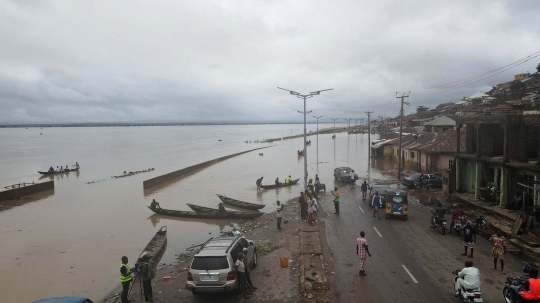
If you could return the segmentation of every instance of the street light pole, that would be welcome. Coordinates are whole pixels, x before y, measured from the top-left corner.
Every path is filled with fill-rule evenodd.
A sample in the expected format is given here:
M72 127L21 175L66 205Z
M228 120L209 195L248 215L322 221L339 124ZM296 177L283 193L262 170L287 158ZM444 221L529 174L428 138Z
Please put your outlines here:
M321 92L325 91L334 90L332 89L328 89L311 92L309 94L305 95L301 95L300 93L290 90L278 87L276 88L287 91L292 95L294 95L299 98L303 99L304 103L304 112L303 110L304 118L304 189L307 188L307 175L308 177L307 168L307 152L306 143L307 139L306 130L306 99L311 98L316 95L320 95Z
M335 121L339 119L340 118L329 118L332 119L334 122L334 136L335 134Z
M348 121L348 132L350 132L350 121L353 119L343 119L347 121Z
M322 116L312 116L317 119L317 148L316 146L317 150L317 164L318 162L318 122L319 118L323 117L325 115L320 115Z

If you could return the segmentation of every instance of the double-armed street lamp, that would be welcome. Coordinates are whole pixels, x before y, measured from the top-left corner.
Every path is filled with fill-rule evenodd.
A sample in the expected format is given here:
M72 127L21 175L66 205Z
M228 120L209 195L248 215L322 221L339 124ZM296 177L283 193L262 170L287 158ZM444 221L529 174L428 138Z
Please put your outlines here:
M339 119L340 118L329 118L332 119L334 122L334 135L335 133L335 121Z
M289 92L290 94L295 96L304 100L304 112L303 110L304 118L304 190L307 186L307 175L308 177L307 168L307 152L306 143L307 139L306 132L306 113L307 115L306 106L306 99L311 98L316 95L320 95L321 92L325 91L334 90L332 89L328 89L311 92L309 94L305 95L301 95L300 93L290 90L278 87L278 89L284 90Z

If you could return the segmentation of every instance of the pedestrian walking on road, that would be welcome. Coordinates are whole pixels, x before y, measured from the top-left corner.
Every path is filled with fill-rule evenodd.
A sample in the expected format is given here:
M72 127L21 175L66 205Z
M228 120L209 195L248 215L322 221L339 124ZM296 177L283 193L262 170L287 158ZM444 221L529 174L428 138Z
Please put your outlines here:
M333 202L334 202L335 210L334 214L339 214L339 207L340 197L339 192L337 187L335 187L334 191L331 191L334 197Z
M381 199L378 193L378 191L376 191L374 196L372 200L372 204L374 208L374 211L373 216L374 218L376 214L377 216L380 221L379 211L378 213L380 206L381 208Z
M496 271L497 267L497 259L501 260L500 261L501 269L501 273L505 275L504 268L504 256L506 252L506 240L505 238L499 230L496 234L491 236L489 240L489 241L493 243L491 254L493 258L494 262L494 267L491 269Z
M364 231L360 231L360 236L357 240L356 251L360 261L360 269L359 274L360 276L364 276L366 275L365 270L365 264L368 254L370 258L372 256L371 255L368 248L368 244L366 238L365 240L365 235Z
M133 279L134 278L130 275L137 270L136 268L130 269L128 265L127 266L128 260L129 259L125 256L124 255L121 259L122 262L120 268L120 281L122 284L122 289L121 302L123 303L127 303L129 302L128 297L129 288L130 284Z
M307 218L307 212L306 203L305 199L304 194L305 193L301 192L299 197L298 199L300 207L300 211L301 219L304 220Z
M356 188L355 187L356 178L354 170L351 170L350 175L350 188L352 189Z
M282 211L284 206L281 204L279 200L275 203L277 204L276 208L276 212L277 226L278 231L280 231L282 230L281 226L282 216Z
M369 186L365 180L361 185L362 196L362 200L366 200L367 195L367 191L369 187Z
M463 230L463 234L462 239L464 247L464 253L460 255L466 256L469 246L471 250L471 254L467 257L472 258L473 258L474 244L476 241L476 234L471 221L467 221L467 222Z

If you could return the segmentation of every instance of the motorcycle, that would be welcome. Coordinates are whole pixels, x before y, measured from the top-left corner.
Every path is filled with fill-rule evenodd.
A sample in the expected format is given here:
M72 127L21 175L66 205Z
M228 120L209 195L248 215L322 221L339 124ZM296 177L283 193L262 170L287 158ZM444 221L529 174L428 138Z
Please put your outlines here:
M510 285L520 286L526 290L525 282L531 277L528 276L529 270L533 267L538 267L531 263L524 263L523 270L526 275L519 277L506 277L507 281L505 282L505 286L503 289L503 295L505 302L509 303L512 302L510 296ZM529 302L534 303L538 303L540 300L536 300L532 301L521 298L520 296L516 294L516 298L515 302L517 303L522 302L520 303L525 303Z
M472 290L461 287L460 294L456 297L463 303L479 303L483 302L481 290L480 288L474 289ZM456 275L455 276L454 281L454 285L452 285L452 289L454 289L455 282L457 281L458 277L459 270L458 270L451 272Z
M431 189L432 184L428 182L422 183L421 183L417 181L414 184L415 191L416 190L427 190Z
M454 220L454 223L452 229L457 232L457 235L460 236L463 229L463 227L462 222L465 221L466 217L465 215L461 216L458 218L460 219Z
M443 218L443 219L434 218L436 217L433 215L431 221L431 228L440 228L441 230L441 234L443 234L444 235L447 229L447 220ZM435 214L435 212L433 209L431 214Z
M476 215L476 217L473 222L473 228L476 230L482 229L486 229L488 228L488 224L484 219L485 210L481 213Z
M318 192L322 190L325 194L326 190L326 188L325 184L320 183L316 182L315 184L315 188L316 192Z

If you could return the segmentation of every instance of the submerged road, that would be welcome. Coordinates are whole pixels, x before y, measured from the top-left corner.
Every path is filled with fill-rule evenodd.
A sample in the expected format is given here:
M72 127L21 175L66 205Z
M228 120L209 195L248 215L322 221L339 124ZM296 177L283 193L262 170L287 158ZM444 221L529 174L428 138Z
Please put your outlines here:
M491 243L478 235L473 259L460 255L463 251L463 245L456 233L443 235L428 227L431 214L428 207L413 202L409 202L409 220L385 219L384 210L380 210L381 220L373 217L373 210L366 201L362 201L360 188L350 189L337 182L336 186L340 187L341 203L340 215L332 215L334 208L331 197L327 195L323 202L329 214L326 222L328 243L332 251L335 265L335 286L340 302L459 302L453 295L453 279L452 270L463 268L465 260L472 260L481 273L481 279L484 302L503 302L502 293L506 276L499 271L490 270L493 264L490 254ZM367 259L366 266L367 276L359 276L359 261L356 252L356 240L359 236L360 231L365 231L372 257ZM520 274L523 263L515 256L507 254L505 258L505 269L507 276ZM447 216L449 224L451 218Z

